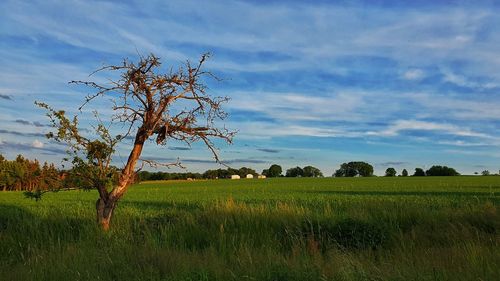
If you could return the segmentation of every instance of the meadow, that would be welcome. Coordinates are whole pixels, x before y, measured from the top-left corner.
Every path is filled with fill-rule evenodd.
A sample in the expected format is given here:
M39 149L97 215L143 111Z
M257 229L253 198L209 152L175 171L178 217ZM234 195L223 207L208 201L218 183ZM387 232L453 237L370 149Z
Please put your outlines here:
M47 194L38 202L24 198L22 192L0 192L0 280L500 280L500 218L497 211L500 200L500 176L460 176L453 177L339 178L279 178L275 179L145 182L132 186L117 208L110 233L102 232L95 222L96 191L68 191Z

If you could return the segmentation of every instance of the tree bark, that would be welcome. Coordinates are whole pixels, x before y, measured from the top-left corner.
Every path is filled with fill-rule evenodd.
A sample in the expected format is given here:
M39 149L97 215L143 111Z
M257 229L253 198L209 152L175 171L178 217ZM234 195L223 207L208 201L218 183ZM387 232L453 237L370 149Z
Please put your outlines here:
M136 136L135 142L126 164L120 175L119 182L109 194L105 190L100 190L100 198L96 202L97 220L103 230L108 231L110 227L110 223L116 204L126 191L131 183L135 173L135 166L141 154L144 143L148 136L146 132L143 128L140 128Z
M97 218L96 217L97 222L101 227L104 231L108 231L110 226L111 218L114 210L116 206L116 201L108 199L109 200L104 200L101 198L97 200L96 204Z

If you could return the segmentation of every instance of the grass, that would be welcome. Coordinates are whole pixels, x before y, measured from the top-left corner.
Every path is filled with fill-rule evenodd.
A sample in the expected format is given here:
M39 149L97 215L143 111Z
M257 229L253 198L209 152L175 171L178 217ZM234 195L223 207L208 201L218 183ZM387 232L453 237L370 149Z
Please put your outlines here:
M0 193L0 280L497 280L500 275L500 218L498 214L500 177L461 177L313 179L226 180L190 182L147 182L134 186L118 205L110 233L102 233L94 221L95 192L74 191L48 194L40 203L24 199L21 192Z

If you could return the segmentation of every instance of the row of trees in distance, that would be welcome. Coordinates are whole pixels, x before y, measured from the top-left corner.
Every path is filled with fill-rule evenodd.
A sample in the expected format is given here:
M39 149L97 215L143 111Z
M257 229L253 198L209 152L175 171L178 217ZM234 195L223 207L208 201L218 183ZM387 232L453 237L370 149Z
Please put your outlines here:
M53 164L44 163L43 165L36 160L28 160L20 155L14 160L7 160L0 154L0 190L7 191L17 191L26 190L30 191L40 189L56 188L61 186L63 180L59 171Z
M425 171L421 168L415 168L415 173L414 171L413 176L456 176L460 175L455 169L445 166L434 165L429 170ZM393 168L391 167L386 169L385 174L386 177L392 177L397 176L397 171ZM403 169L400 175L404 177L409 176L407 169Z
M20 155L15 160L7 160L0 154L0 190L27 191L81 187L82 182L78 180L78 167L74 167L69 170L59 170L52 164L45 163L41 164L36 160L29 160ZM231 175L238 175L242 178L249 174L256 176L259 174L253 169L246 167L242 167L238 169L233 168L208 170L202 173L184 172L160 172L140 171L137 175L135 181L160 180L212 179L222 179L231 178ZM283 172L283 168L277 164L273 164L268 169L264 169L261 174L269 178L278 177L323 177L322 172L317 168L312 166L298 167L292 167ZM334 177L368 177L375 176L373 166L368 163L360 161L342 163L339 168L333 174ZM411 176L455 176L460 175L455 169L445 166L434 165L427 170L417 167ZM410 176L409 172L404 168L399 175L394 167L388 167L385 172L386 177L404 176L402 177ZM491 173L482 171L482 175L489 175ZM115 173L119 173L119 169L115 169Z
M340 168L334 172L334 177L367 177L374 176L373 171L374 171L373 166L365 162L358 161L356 162L350 162L341 164ZM455 169L445 166L435 165L425 171L421 168L415 168L415 173L414 171L413 176L456 176L460 175ZM386 169L385 174L386 177L392 177L397 176L397 172L395 168L390 167ZM403 169L400 175L404 177L409 176L408 170Z
M208 170L203 173L179 173L153 172L143 171L139 172L137 177L139 181L152 180L171 180L194 179L224 179L231 178L232 175L238 175L242 178L245 178L249 173L255 177L260 174L253 169L246 167L242 167L238 169L231 168L223 169L216 169ZM284 176L289 177L323 177L322 173L318 168L311 166L302 167L294 167L287 170L286 171ZM283 177L283 170L281 166L276 164L272 164L269 169L264 169L261 174L267 177Z

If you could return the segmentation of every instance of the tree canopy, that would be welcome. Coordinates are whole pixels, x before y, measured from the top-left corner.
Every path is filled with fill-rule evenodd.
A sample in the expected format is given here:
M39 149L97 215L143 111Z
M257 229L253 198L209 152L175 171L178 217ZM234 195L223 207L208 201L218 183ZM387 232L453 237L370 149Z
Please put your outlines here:
M63 174L59 172L57 168L52 164L45 163L42 165L36 160L29 160L20 155L17 156L15 160L7 160L0 154L0 190L7 191L23 191L34 192L38 190L46 190L50 188L56 190L63 188Z
M304 173L303 169L302 168L297 166L297 167L292 168L288 169L287 168L286 175L284 176L289 177L302 177Z
M460 175L455 169L450 167L437 165L434 165L426 171L426 175L429 176L456 176Z
M408 171L405 169L403 169L401 175L401 176L406 177L408 176Z
M321 171L317 168L312 166L306 166L302 168L297 166L289 169L287 169L285 176L288 177L323 177L323 175Z
M373 166L365 162L360 161L356 161L354 162L350 162L341 164L340 169L336 170L334 174L335 177L352 177L359 176L366 177L373 176Z
M282 168L280 165L274 164L272 165L271 165L269 169L262 170L264 171L261 173L267 177L280 177L282 174Z
M394 168L390 167L386 169L385 174L386 177L395 177L397 175L397 171Z
M323 177L323 175L321 171L317 168L312 166L307 166L303 168L303 177Z
M426 176L425 171L421 168L415 168L415 172L414 172L413 176Z

